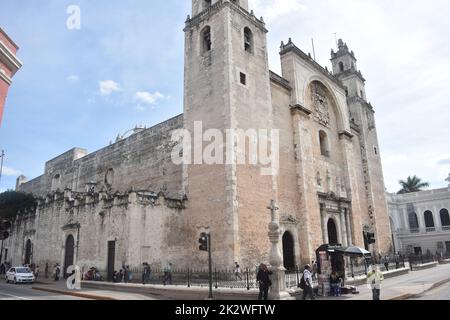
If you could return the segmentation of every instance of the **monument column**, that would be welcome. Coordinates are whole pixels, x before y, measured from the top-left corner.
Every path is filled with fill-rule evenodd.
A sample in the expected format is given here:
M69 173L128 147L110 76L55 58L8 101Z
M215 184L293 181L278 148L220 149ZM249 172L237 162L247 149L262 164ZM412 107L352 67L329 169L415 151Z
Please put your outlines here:
M272 300L294 300L286 290L285 273L286 269L282 266L283 260L279 249L280 235L281 235L280 230L279 219L275 212L280 208L276 207L274 199L273 201L272 199L271 204L268 208L271 212L271 221L269 224L269 239L271 243L270 262L270 270L272 273L271 279L272 281L272 286L270 290L269 297Z

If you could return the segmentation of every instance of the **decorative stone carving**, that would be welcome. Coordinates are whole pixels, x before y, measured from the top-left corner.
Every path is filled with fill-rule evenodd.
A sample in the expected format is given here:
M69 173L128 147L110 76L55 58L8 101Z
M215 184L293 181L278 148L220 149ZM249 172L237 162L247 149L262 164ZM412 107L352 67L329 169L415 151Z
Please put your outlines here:
M328 126L330 122L329 103L326 94L325 88L321 85L317 83L312 83L312 100L314 108L315 113L313 118L318 122L323 125Z
M290 214L286 214L282 216L280 221L281 223L285 223L298 224L299 221L292 215Z
M450 172L449 175L445 181L449 182L449 189L450 187Z
M322 186L322 179L320 173L321 172L317 172L316 178L317 180L317 184L318 186Z

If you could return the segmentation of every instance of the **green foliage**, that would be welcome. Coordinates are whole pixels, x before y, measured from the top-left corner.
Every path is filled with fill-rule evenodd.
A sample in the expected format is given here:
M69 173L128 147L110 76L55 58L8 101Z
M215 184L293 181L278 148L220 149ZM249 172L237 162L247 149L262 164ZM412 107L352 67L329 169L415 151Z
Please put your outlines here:
M11 191L11 190L0 194L0 218L4 218L8 219L13 218L19 214L19 212L36 207L36 201L35 197L31 194L21 192Z
M422 182L422 180L415 175L412 177L408 177L406 181L402 180L399 181L399 183L402 187L402 189L397 193L400 194L412 193L415 192L422 191L423 188L428 188L430 183L426 182Z

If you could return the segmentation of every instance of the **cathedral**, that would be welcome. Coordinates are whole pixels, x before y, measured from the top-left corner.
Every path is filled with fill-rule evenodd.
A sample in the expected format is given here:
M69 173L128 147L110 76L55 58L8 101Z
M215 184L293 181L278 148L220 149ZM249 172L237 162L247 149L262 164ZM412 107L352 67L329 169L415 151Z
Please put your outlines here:
M202 232L210 232L214 265L220 268L231 268L236 260L244 267L252 267L268 260L270 249L268 230L271 214L267 207L273 199L279 208L277 215L281 225L280 245L285 267L289 268L316 260L316 249L325 244L357 245L377 254L388 254L392 249L391 234L373 106L367 101L364 77L358 68L355 53L340 39L337 49L331 51L332 70L323 67L290 40L280 44L281 75L271 72L268 63L266 24L249 10L248 0L192 0L192 11L185 23L185 58L184 113L150 128L135 130L132 135L93 153L80 148L75 148L47 162L43 175L29 181L22 175L17 181L17 190L32 193L38 198L37 208L16 218L7 247L12 264L26 263L94 266L110 274L125 264L136 268L146 262L160 267L170 262L177 268L206 266L208 255L199 250L198 238ZM279 159L272 174L261 174L267 164L253 162L177 163L173 161L173 150L181 143L172 139L176 130L195 131L196 123L201 123L203 129L224 133L228 130L277 130ZM234 158L246 152L232 143ZM368 243L366 233L374 233L375 244Z

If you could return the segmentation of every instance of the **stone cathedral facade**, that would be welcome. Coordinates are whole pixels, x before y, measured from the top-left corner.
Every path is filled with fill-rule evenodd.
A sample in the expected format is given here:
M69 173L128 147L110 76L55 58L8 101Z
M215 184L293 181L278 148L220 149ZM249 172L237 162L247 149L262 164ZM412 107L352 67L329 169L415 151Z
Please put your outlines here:
M365 80L358 69L355 55L341 39L338 49L331 52L332 72L322 67L290 41L281 44L280 52L282 73L278 75L270 71L268 61L266 24L249 10L247 0L193 0L192 15L187 18L185 28L185 53L184 114L148 129L138 130L132 135L94 153L78 148L71 150L48 162L43 175L28 182L24 176L18 179L17 189L35 194L40 199L37 208L14 221L13 233L7 245L12 263L34 262L41 265L47 262L64 265L95 266L102 270L116 270L124 264L138 266L145 262L160 266L172 261L175 267L204 266L208 255L198 250L200 232L211 231L214 263L221 268L231 268L236 260L243 266L253 266L268 260L270 246L268 231L270 212L267 207L272 199L277 203L283 241L280 245L286 267L290 267L315 260L315 250L323 243L364 246L364 232L375 232L376 243L369 246L372 252L384 254L392 250L391 235L373 107L366 101ZM200 121L204 130L213 129L223 132L229 129L279 129L279 169L277 175L262 175L260 164L176 164L170 159L175 143L170 134L179 129L194 131L195 123Z

